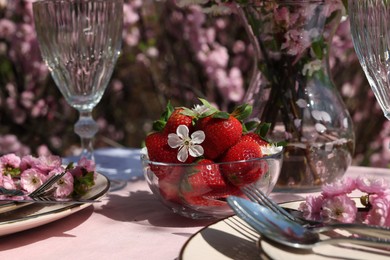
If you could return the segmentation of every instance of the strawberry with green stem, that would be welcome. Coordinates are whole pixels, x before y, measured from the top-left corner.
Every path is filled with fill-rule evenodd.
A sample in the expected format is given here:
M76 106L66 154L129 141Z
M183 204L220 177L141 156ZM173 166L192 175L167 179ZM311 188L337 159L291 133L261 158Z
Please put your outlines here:
M215 112L211 115L204 117L200 118L196 125L196 129L204 131L205 135L205 141L203 146L204 150L204 154L205 158L208 158L213 160L218 158L228 149L239 141L242 135L244 129L242 122L252 111L251 106L245 105L236 108L231 114L224 112Z

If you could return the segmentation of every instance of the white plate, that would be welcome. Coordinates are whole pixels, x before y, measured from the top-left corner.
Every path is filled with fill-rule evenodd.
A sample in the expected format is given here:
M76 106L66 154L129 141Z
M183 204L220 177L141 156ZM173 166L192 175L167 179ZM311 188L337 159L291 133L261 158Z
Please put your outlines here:
M2 236L18 232L40 226L68 216L85 208L91 205L91 202L86 204L54 204L50 205L42 204L35 204L20 208L6 213L0 214L0 236ZM103 196L108 190L110 186L109 180L103 175L98 173L96 177L95 184L82 199L97 199Z
M310 251L294 250L284 247L279 247L262 240L258 243L259 236L253 232L241 232L236 227L234 223L241 221L236 215L228 218L221 220L204 228L192 236L181 249L179 260L188 260L209 259L218 260L241 259L249 260L254 259L298 259L302 260L307 259L313 260L322 259L389 259L390 255L390 250L388 251L372 248L347 244L339 245L329 245L319 246ZM293 202L282 204L285 207L297 209L301 201Z

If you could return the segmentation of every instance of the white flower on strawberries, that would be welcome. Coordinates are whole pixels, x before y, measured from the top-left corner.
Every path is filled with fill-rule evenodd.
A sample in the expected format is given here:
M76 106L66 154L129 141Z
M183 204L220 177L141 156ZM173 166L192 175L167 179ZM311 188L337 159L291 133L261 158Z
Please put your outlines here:
M177 159L181 162L186 162L189 153L193 157L198 157L203 155L204 151L203 147L200 145L205 139L205 135L203 131L199 130L191 134L191 137L189 137L189 130L187 126L183 125L179 125L176 131L176 134L172 133L168 135L168 145L172 148L180 148L177 155Z
M282 151L283 147L281 146L277 146L273 144L269 144L266 146L262 146L260 147L263 155L270 155L278 153L281 151Z

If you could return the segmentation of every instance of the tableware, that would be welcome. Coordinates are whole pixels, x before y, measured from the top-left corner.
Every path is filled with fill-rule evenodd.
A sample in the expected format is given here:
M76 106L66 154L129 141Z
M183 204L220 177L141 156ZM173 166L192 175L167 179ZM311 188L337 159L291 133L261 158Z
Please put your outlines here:
M226 200L238 216L260 233L263 239L268 239L278 244L293 248L302 249L311 249L318 246L322 246L328 244L334 244L351 243L360 245L384 247L388 248L390 245L390 239L365 236L360 237L352 236L331 235L327 238L320 238L320 233L322 233L322 229L310 228L306 228L295 222L282 216L263 206L245 199L231 196Z
M279 175L282 161L282 151L276 154L251 160L226 163L221 163L205 164L201 165L197 164L175 164L154 162L149 160L145 154L141 155L141 159L143 166L144 175L152 192L160 201L174 212L183 216L195 219L210 218L221 218L232 215L234 211L226 204L226 197L230 195L243 196L239 188L228 182L222 190L218 185L207 184L191 185L189 179L199 178L203 181L203 177L200 176L202 171L207 171L209 176L213 172L220 171L222 175L226 172L230 174L236 173L237 169L245 169L254 173L257 178L251 181L266 194L270 193L274 187Z
M71 0L67 1L57 0L46 0L33 2L34 21L38 40L42 56L46 63L56 84L68 103L79 112L79 120L75 123L74 132L80 136L82 152L80 156L94 161L93 144L93 139L98 130L98 126L92 116L93 109L100 101L108 84L121 49L123 17L123 0ZM126 185L126 181L112 180L111 190L118 190ZM102 162L96 162L98 171L105 175L105 167Z
M233 216L218 221L203 228L189 238L183 246L179 254L179 260L186 260L208 259L219 260L242 259L250 260L261 259L286 260L287 259L314 260L337 259L377 259L375 260L389 259L390 255L390 251L373 247L369 248L364 246L354 245L346 243L341 246L335 245L326 245L317 247L310 251L304 250L292 249L278 246L265 240L257 240L250 237L232 226L229 222L234 221L235 223L239 217ZM298 209L299 205L302 201L295 201L281 204L284 207L290 209Z
M6 202L8 205L8 202L21 203L31 203L52 204L61 204L74 203L78 204L83 203L94 203L101 202L96 200L82 199L65 198L45 197L38 197L36 198L24 198L26 199L18 198L14 198L0 199L0 210L3 205L1 202Z
M28 205L20 204L24 207L16 207L13 211L0 214L0 236L14 233L40 226L63 218L81 210L93 204L91 203L75 204L66 203L68 204L54 204L48 205L38 204ZM94 200L99 200L99 198L103 197L109 189L110 183L108 179L103 175L98 173L96 174L95 185L81 199Z
M288 220L298 224L304 227L320 232L327 231L335 229L341 229L349 231L355 234L365 235L377 237L390 238L390 227L375 226L371 225L356 223L340 223L336 222L328 223L324 223L321 219L315 220L310 220L306 219L300 214L295 216L272 200L270 197L265 195L262 191L251 185L249 185L242 189L245 195L252 201L265 207Z
M386 118L390 121L390 85L389 76L390 71L389 66L390 34L388 23L390 16L390 2L381 0L349 0L348 11L350 19L350 24L353 43L356 53L374 94Z

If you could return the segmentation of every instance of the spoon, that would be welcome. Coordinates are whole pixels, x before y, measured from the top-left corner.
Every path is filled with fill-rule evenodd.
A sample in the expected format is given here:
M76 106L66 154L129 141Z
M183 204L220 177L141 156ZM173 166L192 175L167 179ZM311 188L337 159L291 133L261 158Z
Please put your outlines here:
M312 249L313 247L328 244L350 243L369 246L390 247L390 239L371 237L347 237L340 235L336 237L323 238L313 229L309 229L302 226L295 222L289 220L258 204L245 199L233 196L228 196L227 202L237 215L263 236L269 240L289 247L301 249Z

